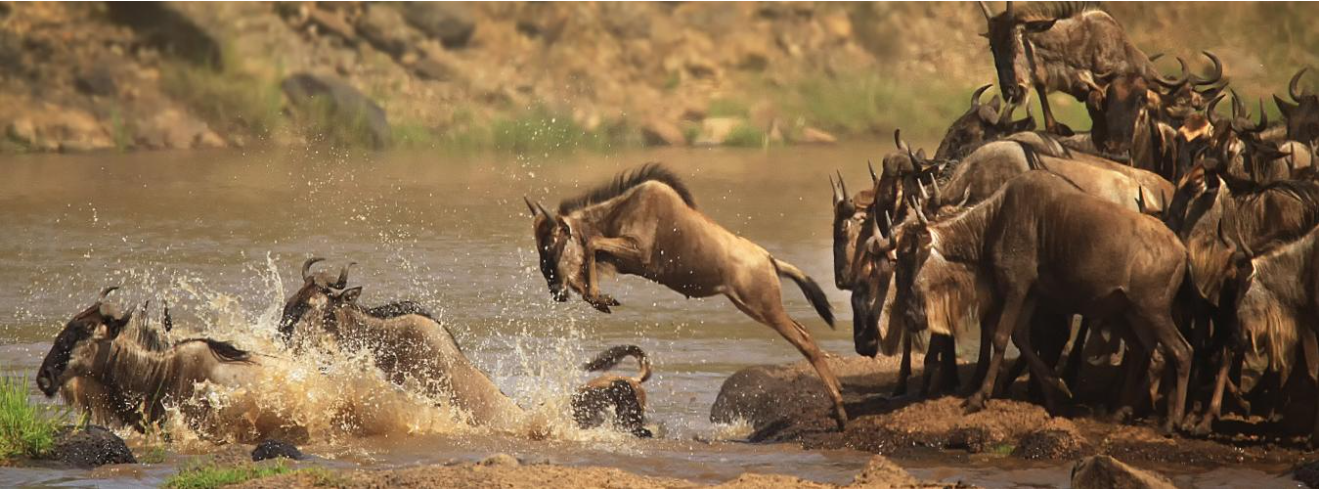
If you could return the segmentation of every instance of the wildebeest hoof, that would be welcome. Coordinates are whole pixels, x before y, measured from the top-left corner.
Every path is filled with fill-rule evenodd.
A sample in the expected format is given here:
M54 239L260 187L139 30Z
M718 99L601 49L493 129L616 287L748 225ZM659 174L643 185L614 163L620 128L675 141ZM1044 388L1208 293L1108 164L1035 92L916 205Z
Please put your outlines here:
M1120 424L1126 423L1133 418L1133 410L1129 407L1121 407L1110 414L1109 419L1111 423Z
M622 304L615 299L605 294L600 294L593 299L589 298L586 300L596 309L605 313L611 313L610 307L615 306L619 306Z
M848 422L848 416L843 406L840 405L835 407L835 411L833 417L840 432L844 431Z
M964 409L965 414L971 414L984 410L986 402L984 396L976 393L965 401L962 406Z
M1194 436L1203 437L1210 435L1212 431L1212 427L1213 417L1209 415L1205 415L1200 422L1183 428L1184 431Z
M1173 419L1165 420L1161 427L1161 431L1165 438L1169 438L1173 437L1177 432L1177 424Z
M907 386L905 382L897 384L890 396L896 398L905 396L907 393Z

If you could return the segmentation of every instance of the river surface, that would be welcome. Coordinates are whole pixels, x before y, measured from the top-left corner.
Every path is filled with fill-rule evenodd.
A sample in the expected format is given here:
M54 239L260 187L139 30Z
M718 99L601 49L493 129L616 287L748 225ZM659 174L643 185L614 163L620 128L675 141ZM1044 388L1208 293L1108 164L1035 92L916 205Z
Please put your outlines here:
M313 443L306 450L330 465L383 467L479 459L497 451L560 464L618 466L642 473L718 482L748 471L786 473L824 482L846 483L867 463L868 454L719 441L745 435L745 429L709 423L709 410L725 377L747 366L795 361L801 356L774 332L742 315L723 298L691 299L635 277L614 277L603 288L624 304L606 316L578 300L553 303L539 272L525 196L549 206L646 162L662 161L687 181L702 213L806 271L824 287L839 316L837 331L831 331L790 283L784 286L784 302L790 314L804 323L824 349L839 355L853 355L847 297L832 287L830 236L831 200L826 174L841 169L853 193L869 182L865 161L881 159L888 146L849 146L760 150L691 149L536 157L448 155L425 152L344 155L285 150L6 157L0 165L0 371L27 379L33 399L57 404L39 394L32 379L55 334L69 318L93 302L103 286L122 285L112 300L124 306L168 299L178 328L256 348L266 344L283 300L299 282L298 267L310 255L325 257L330 268L354 261L350 283L364 286L364 304L411 298L433 309L475 362L524 407L556 405L588 377L575 366L609 345L634 342L652 355L656 375L647 383L650 420L659 426L660 439L644 441L609 433L564 431L547 439L439 430ZM0 469L0 486L133 486L157 484L193 455L221 449L203 442L170 444L161 462L130 470ZM904 461L918 477L1002 487L1066 485L1069 467L981 461L958 467ZM1223 480L1265 485L1289 480L1246 469L1179 476L1180 483L1211 488ZM154 443L131 434L129 442L142 449Z

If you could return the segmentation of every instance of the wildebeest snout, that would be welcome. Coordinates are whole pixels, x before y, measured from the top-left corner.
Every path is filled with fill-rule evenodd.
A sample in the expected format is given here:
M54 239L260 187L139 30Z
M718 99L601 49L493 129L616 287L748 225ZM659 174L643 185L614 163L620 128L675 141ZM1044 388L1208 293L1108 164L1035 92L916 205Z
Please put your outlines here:
M55 373L49 368L43 368L38 373L36 380L39 390L48 397L52 397L58 392L58 386L55 377Z

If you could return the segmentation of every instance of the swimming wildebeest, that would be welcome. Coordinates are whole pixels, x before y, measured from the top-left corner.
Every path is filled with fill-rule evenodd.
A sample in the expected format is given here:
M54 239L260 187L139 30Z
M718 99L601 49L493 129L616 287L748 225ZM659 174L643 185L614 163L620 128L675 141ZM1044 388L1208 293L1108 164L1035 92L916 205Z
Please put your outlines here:
M782 305L780 275L790 278L800 286L812 306L833 327L833 315L826 297L816 282L795 266L775 258L762 247L723 228L696 209L690 192L677 176L658 165L645 165L585 194L562 201L554 214L537 203L526 202L531 214L541 269L553 298L566 302L572 289L599 311L607 312L619 303L599 290L601 268L650 279L688 297L726 296L745 315L776 330L809 360L822 379L834 404L834 415L841 430L847 420L839 385L823 354L803 325L788 316Z
M606 411L614 411L616 426L639 437L652 437L652 433L645 427L646 393L641 384L651 377L651 363L648 356L640 347L633 345L618 345L605 350L583 366L585 371L600 372L612 369L624 358L631 356L638 360L639 370L637 376L603 375L590 381L573 395L571 402L575 421L581 428L594 428L604 423Z
M1171 430L1180 423L1190 369L1191 351L1171 317L1173 301L1183 283L1187 254L1177 238L1162 223L1116 204L1087 195L1066 179L1048 172L1030 172L1009 182L995 195L957 215L935 223L928 223L916 202L918 222L905 231L898 253L896 306L911 324L953 327L975 309L979 285L987 281L1000 299L1000 310L985 341L993 347L986 375L979 390L965 402L969 410L980 410L992 392L1009 336L1029 363L1033 377L1042 383L1050 411L1056 408L1056 394L1069 392L1031 346L1029 323L1037 307L1061 315L1076 313L1095 319L1123 319L1112 324L1128 324L1127 336L1149 353L1161 345L1177 371L1176 391L1170 399L1166 429ZM1148 371L1149 355L1138 355L1129 372L1125 406L1132 406L1139 372Z
M1315 346L1316 320L1319 316L1319 282L1315 267L1319 265L1319 227L1300 238L1254 257L1241 260L1236 275L1238 293L1235 299L1236 315L1242 332L1252 347L1265 349L1270 368L1280 372L1284 380L1292 368L1303 368L1311 384L1319 388L1319 347ZM1311 435L1311 444L1319 440L1319 407L1317 405Z
M1313 146L1319 144L1319 95L1313 94L1306 94L1299 88L1299 81L1307 70L1303 68L1294 75L1288 84L1288 94L1293 102L1288 102L1275 95L1275 102L1286 122L1287 132L1287 139Z
M38 388L49 397L61 391L70 404L100 417L99 422L132 425L155 422L165 415L165 404L177 404L189 425L205 434L223 433L249 442L267 436L305 436L305 432L292 420L276 412L264 411L220 419L211 419L211 407L203 399L197 403L183 402L198 399L198 393L208 385L257 388L266 368L283 368L275 358L253 355L226 342L207 339L187 339L157 352L147 348L125 332L133 313L120 314L115 307L104 302L105 296L115 287L102 291L96 303L73 317L58 335L40 367L37 378Z
M1010 1L1005 11L995 15L983 0L979 5L988 25L987 34L1002 94L1008 103L1018 103L1026 99L1028 87L1033 87L1039 95L1047 131L1057 134L1071 133L1054 119L1046 94L1061 90L1083 103L1092 91L1098 89L1105 78L1129 74L1141 75L1148 80L1162 80L1150 59L1131 42L1118 22L1100 7L1097 2L1035 2L1015 9Z
M369 351L377 367L394 383L402 385L410 379L422 386L424 393L434 398L443 399L466 412L473 424L507 428L521 419L523 410L499 389L483 372L468 359L447 328L414 302L402 302L369 309L356 304L362 287L335 290L347 282L347 267L341 272L340 279L328 284L305 271L319 259L313 257L303 267L304 284L286 303L279 330L285 338L298 344L310 338L312 344L326 340L342 349Z

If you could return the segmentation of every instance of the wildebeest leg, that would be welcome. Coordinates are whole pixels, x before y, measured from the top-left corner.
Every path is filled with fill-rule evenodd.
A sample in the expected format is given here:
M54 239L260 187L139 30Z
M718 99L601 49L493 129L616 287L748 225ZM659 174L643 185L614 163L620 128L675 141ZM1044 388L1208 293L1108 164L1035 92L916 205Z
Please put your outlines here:
M1040 357L1031 343L1031 337L1034 329L1028 326L1014 329L1012 336L1014 343L1020 351L1021 358L1025 359L1030 369L1032 381L1040 384L1044 394L1046 409L1051 413L1058 414L1058 407L1056 394L1060 392L1070 398L1071 394L1055 375L1051 368ZM1031 325L1030 319L1035 309L1035 300L1031 298L1023 302L1018 322L1023 325ZM1055 323L1052 327L1058 327Z
M942 364L940 377L942 381L938 386L941 392L954 392L960 385L959 373L956 355L956 339L953 337L948 337L946 343L945 348L940 358Z
M1078 376L1084 360L1084 350L1091 326L1092 320L1083 317L1063 371L1063 380L1069 387L1073 388L1077 387Z
M902 339L902 356L896 385L892 395L895 397L907 394L908 381L911 374L912 332L903 330L901 334L905 335Z
M805 356L815 369L823 382L834 405L834 417L840 431L845 429L848 418L844 407L840 383L827 363L825 356L812 339L808 331L799 323L787 315L779 301L779 293L772 294L773 302L758 304L764 309L755 309L732 292L725 294L739 309L752 318L771 327L792 344Z
M967 412L975 412L983 409L986 401L993 391L1009 339L1013 332L1019 325L1018 319L1026 298L1024 293L1009 293L1004 295L1003 307L996 322L992 336L993 348L985 375L978 391L973 394L964 404Z
M610 313L610 307L620 305L615 299L601 293L599 289L599 276L597 270L597 255L601 253L607 254L619 261L633 263L640 263L643 259L642 255L635 245L633 240L625 238L612 238L596 236L588 239L586 243L585 264L587 275L586 293L582 297L599 311Z
M1163 426L1165 432L1171 434L1180 426L1185 405L1191 366L1191 347L1168 315L1167 311L1157 311L1152 314L1133 315L1132 328L1146 327L1151 332L1157 344L1145 344L1147 351L1152 351L1156 345L1162 347L1169 361L1174 365L1176 376L1176 385L1167 400L1168 406L1168 414Z
M922 397L941 394L946 383L945 379L952 378L954 387L956 386L956 365L954 339L950 336L938 334L931 334L929 347L924 363L925 372L923 374L922 384L918 395Z
M1215 377L1214 389L1211 395L1209 406L1204 412L1200 422L1189 430L1192 434L1203 436L1211 432L1212 424L1221 414L1221 405L1231 363L1231 353L1230 348L1221 348L1219 368Z
M1001 310L991 310L981 318L980 331L980 342L976 368L970 383L966 387L966 391L962 394L968 397L974 394L975 390L978 389L987 374L991 355L991 340L996 330L996 320Z

